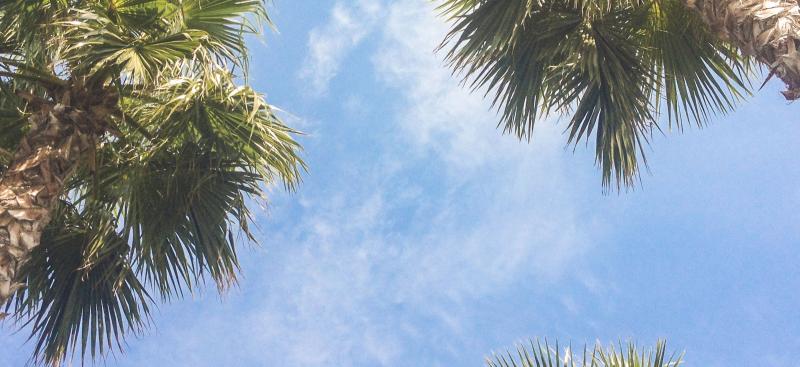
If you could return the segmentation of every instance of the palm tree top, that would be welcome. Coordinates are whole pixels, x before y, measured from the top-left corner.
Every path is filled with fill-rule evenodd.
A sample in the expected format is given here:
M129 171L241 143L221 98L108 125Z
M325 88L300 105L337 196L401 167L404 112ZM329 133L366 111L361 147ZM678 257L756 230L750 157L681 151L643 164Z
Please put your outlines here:
M96 142L64 184L63 195L53 209L52 219L43 232L40 246L34 248L21 270L20 289L6 308L20 326L29 326L35 346L34 362L58 365L77 350L84 357L95 358L121 347L125 334L141 332L148 324L153 301L175 299L212 279L221 291L235 283L238 266L236 243L254 240L247 203L265 199L263 188L279 182L290 191L298 184L304 167L294 130L284 125L262 95L247 85L248 55L245 37L271 25L263 0L9 0L0 3L0 152L0 173L8 169L35 116L51 109L71 121L95 121L85 135Z

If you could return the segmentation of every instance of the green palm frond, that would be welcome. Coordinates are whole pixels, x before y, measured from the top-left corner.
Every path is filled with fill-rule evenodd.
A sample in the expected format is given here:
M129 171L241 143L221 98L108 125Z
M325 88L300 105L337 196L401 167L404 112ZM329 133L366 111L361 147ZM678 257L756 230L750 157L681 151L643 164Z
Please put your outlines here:
M741 59L737 52L729 46L714 39L697 16L677 1L653 2L649 14L648 27L656 30L647 34L651 38L645 41L652 57L653 71L660 78L654 101L665 103L668 121L680 130L686 121L702 126L718 113L726 113L733 110L737 102L745 96L750 85L746 77L749 66L747 59Z
M194 76L181 76L185 71L193 69L193 63L179 65L174 78L169 79L148 94L133 93L129 116L150 132L154 139L166 142L167 146L173 146L183 141L190 141L209 146L218 156L243 160L259 173L264 181L272 182L279 178L288 188L293 188L299 181L304 164L299 156L299 146L291 137L298 133L282 123L262 96L247 86L235 86L233 75L223 69L200 69L201 74Z
M182 23L185 29L202 30L207 36L203 41L206 47L218 56L231 62L245 71L248 69L247 58L242 56L247 54L247 48L242 34L259 34L261 24L265 23L271 25L271 21L267 13L262 0L213 0L201 1L182 1L181 6Z
M200 46L199 38L200 34L187 32L173 33L154 32L155 34L140 32L131 33L108 19L89 12L79 11L73 19L63 23L66 29L64 33L72 46L65 50L65 60L76 65L73 69L76 74L110 76L115 73L124 75L133 80L142 80L146 82L158 78L157 73L172 63L191 57L193 52Z
M125 230L133 245L136 265L147 281L166 299L181 294L184 285L190 289L207 273L222 290L235 282L238 265L233 234L241 230L249 239L253 239L247 227L250 218L244 201L247 195L260 195L260 177L237 162L223 161L195 146L185 146L174 152L163 152L158 159L150 160L149 164L132 170L122 183L120 198ZM163 216L152 216L153 211L161 212Z
M591 348L586 346L579 352L573 351L570 346L562 350L557 342L552 346L546 339L543 343L538 340L531 340L527 345L519 344L514 351L496 354L486 360L486 366L491 367L642 367L678 367L682 362L682 355L673 354L668 356L666 350L666 345L665 341L659 341L654 348L641 349L631 342L624 346L620 343L616 348L613 344L606 349L598 343Z
M58 32L50 26L52 22L63 17L69 7L66 1L9 0L0 2L0 36L2 40L4 54L12 53L24 57L27 64L42 68L47 67L54 58L62 43L52 42L60 38Z
M173 5L169 2L153 0L105 0L90 5L93 10L99 14L103 14L104 16L115 24L128 29L136 30L140 32L152 32L154 26L156 29L163 30L160 19Z
M27 117L23 110L24 102L15 95L11 85L4 82L0 82L0 168L0 172L4 171L8 165L12 156L27 128Z
M261 22L270 23L262 0L189 0L177 2L158 0L107 0L105 1L89 2L90 6L64 11L58 22L54 22L54 27L59 27L58 37L65 37L65 43L70 45L65 51L64 59L71 63L75 72L102 76L118 74L126 78L153 80L162 69L182 60L205 56L203 63L209 65L229 63L247 73L247 48L245 44L245 35L258 33Z
M128 259L129 246L125 239L118 235L109 221L91 221L86 218L102 218L96 213L83 213L66 203L57 212L58 216L43 234L43 241L48 245L36 247L31 260L24 267L24 276L27 281L27 287L24 292L17 294L15 315L32 329L31 338L35 340L34 362L57 365L76 350L93 358L121 346L122 337L128 332L139 333L148 322L150 298L147 291L134 272Z
M573 144L594 139L597 163L601 166L603 187L635 185L642 164L646 165L644 149L653 132L659 130L658 119L665 108L669 121L679 128L687 120L701 125L714 114L729 112L747 91L746 64L737 53L713 37L695 15L690 13L676 0L575 1L571 0L444 0L439 8L453 25L442 46L450 48L446 56L451 66L473 89L484 90L498 109L504 131L525 139L531 139L536 121L547 116L566 117L568 143Z

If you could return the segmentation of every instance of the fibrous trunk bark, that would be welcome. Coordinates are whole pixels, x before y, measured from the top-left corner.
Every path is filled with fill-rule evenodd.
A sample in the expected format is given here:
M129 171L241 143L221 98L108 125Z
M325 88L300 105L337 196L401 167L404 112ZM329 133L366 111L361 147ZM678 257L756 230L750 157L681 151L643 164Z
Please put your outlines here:
M39 245L42 232L51 219L51 212L59 197L63 192L65 182L86 154L94 151L97 138L102 132L111 105L116 105L115 95L110 98L88 98L87 93L77 93L85 100L70 105L70 94L74 99L76 93L64 92L58 102L51 102L27 95L30 105L35 106L35 112L29 117L30 129L20 143L10 165L0 178L0 307L4 307L15 291L24 286L18 278L20 269L28 258L32 250Z
M798 50L800 43L800 10L797 0L683 0L685 5L698 12L709 27L718 37L735 45L747 56L753 56L770 69L770 76L777 75L786 85L787 90L782 93L789 100L800 99L800 54Z

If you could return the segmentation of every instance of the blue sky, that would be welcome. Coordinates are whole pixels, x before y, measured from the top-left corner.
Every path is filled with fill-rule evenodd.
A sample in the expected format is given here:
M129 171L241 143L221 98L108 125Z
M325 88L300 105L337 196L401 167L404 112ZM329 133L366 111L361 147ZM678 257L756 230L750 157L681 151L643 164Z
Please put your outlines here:
M530 145L496 131L497 118L484 100L461 89L433 51L447 28L427 0L275 0L271 11L281 32L253 41L252 83L283 111L288 122L308 134L302 138L311 172L294 195L273 189L269 209L257 211L261 246L242 250L244 276L240 287L219 298L211 289L190 299L158 307L153 330L129 341L126 354L108 359L107 366L481 366L484 356L530 337L542 336L577 343L631 339L647 345L666 337L674 350L686 350L686 366L794 366L800 343L800 273L800 210L800 145L796 106L784 102L774 81L731 115L719 117L706 128L656 136L648 155L651 171L634 192L603 195L590 147L564 148L563 124L542 120ZM7 327L0 332L0 366L22 366L33 346Z

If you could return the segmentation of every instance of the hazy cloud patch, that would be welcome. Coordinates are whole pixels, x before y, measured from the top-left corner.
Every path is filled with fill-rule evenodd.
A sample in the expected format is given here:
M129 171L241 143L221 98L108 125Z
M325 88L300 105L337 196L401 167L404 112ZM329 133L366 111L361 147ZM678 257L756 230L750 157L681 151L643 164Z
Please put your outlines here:
M311 30L309 34L308 45L308 55L299 76L310 83L312 95L320 95L325 93L331 80L337 75L345 58L373 29L381 12L382 6L381 2L377 0L359 0L351 4L339 1L332 8L328 22Z

